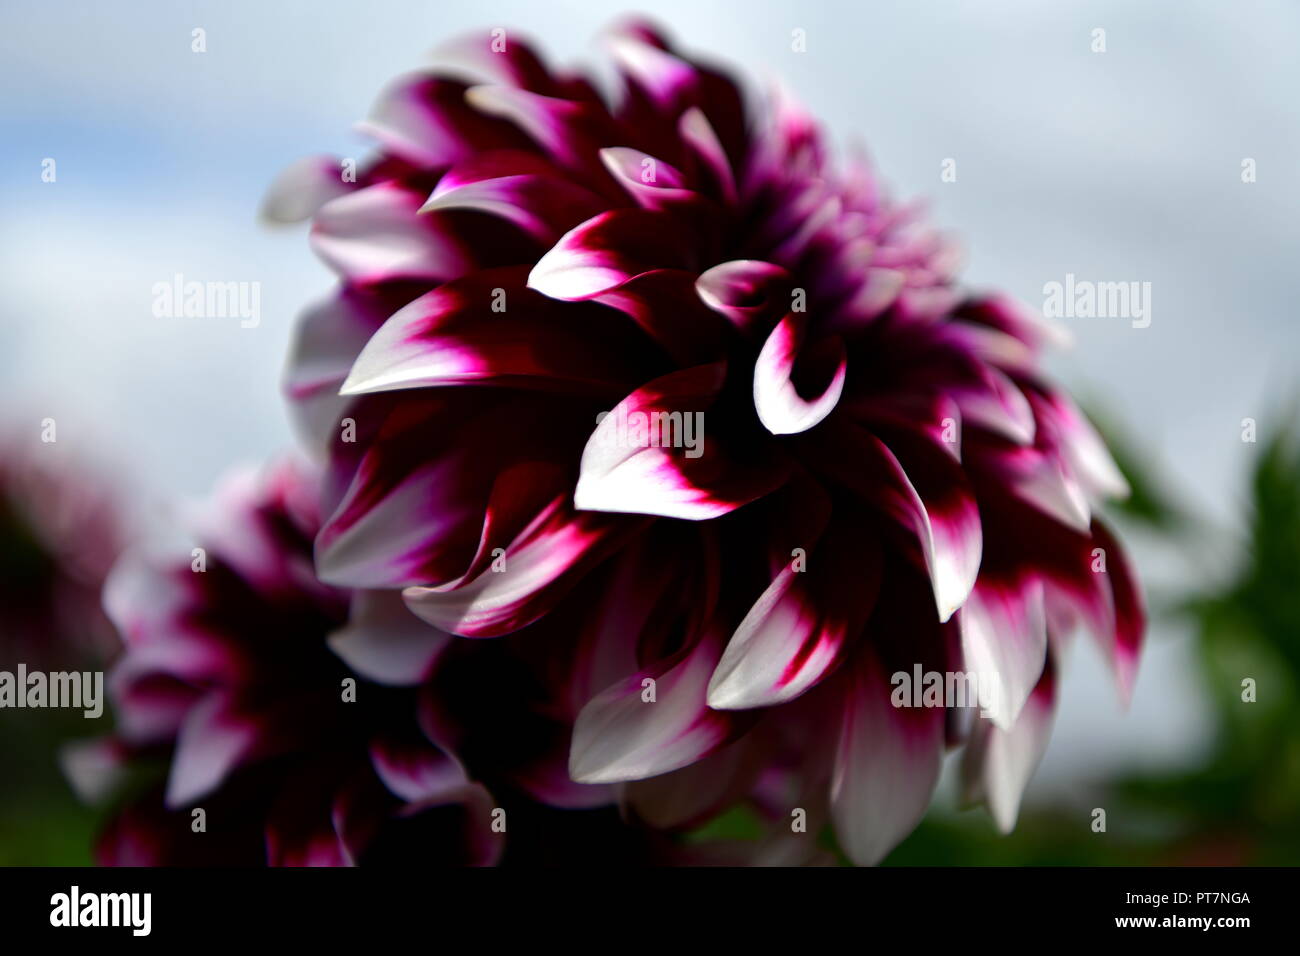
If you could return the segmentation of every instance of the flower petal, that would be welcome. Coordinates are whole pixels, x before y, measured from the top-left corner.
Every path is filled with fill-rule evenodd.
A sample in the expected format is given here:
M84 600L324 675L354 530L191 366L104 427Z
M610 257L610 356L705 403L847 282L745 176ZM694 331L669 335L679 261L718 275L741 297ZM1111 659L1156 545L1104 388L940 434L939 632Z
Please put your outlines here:
M474 109L466 101L467 86L462 83L421 74L414 74L398 79L382 93L369 118L358 125L358 130L379 140L386 149L419 167L444 168L487 150L506 148L525 149L531 146L527 138L509 123Z
M723 355L728 329L726 321L703 303L696 291L694 274L680 270L654 270L632 279L592 300L623 312L630 318L681 367L700 365L718 360Z
M308 157L292 164L280 173L269 188L263 202L261 214L267 221L285 224L301 222L311 218L325 203L356 188L344 181L341 163L336 157Z
M643 209L615 209L595 216L566 233L534 266L528 280L529 287L553 298L573 301L591 298L614 289L634 277L656 269L690 269L695 259L689 242L684 242L680 229L669 214Z
M334 484L343 490L316 539L317 571L323 579L357 587L387 588L453 581L463 575L480 549L489 509L543 507L568 484L551 458L557 448L569 448L575 457L583 439L579 415L572 407L536 402L522 405L509 392L488 395L457 389L438 389L387 407L357 414L357 442L336 444ZM528 468L531 485L515 483L515 501L507 502L493 490L516 466ZM354 462L348 457L352 448L364 449Z
M408 587L402 594L414 614L446 631L468 637L491 637L515 631L543 615L587 570L616 545L619 533L628 531L628 526L600 515L571 512L566 499L558 499L502 551L503 569L486 568L470 579L439 587Z
M382 182L339 197L323 205L315 217L311 239L314 250L326 264L348 280L363 283L408 279L442 281L460 276L474 264L468 247L441 214L417 215L424 202L422 194L399 184Z
M765 342L755 363L753 390L755 407L761 422L773 434L792 434L808 430L818 424L836 407L843 389L847 367L843 345L836 336L801 351L807 315L790 313L780 320ZM798 358L808 365L809 353L816 353L822 374L819 379L820 390L811 400L802 396L793 381Z
M219 785L233 769L255 752L260 735L258 726L237 711L224 693L214 690L208 694L189 711L180 729L167 785L166 806L171 809L183 807L206 795Z
M706 430L705 416L720 392L725 376L725 364L715 363L668 374L631 393L600 421L584 449L574 501L579 510L634 513L703 521L724 514L779 488L789 474L789 465L769 452L760 452L754 461L733 459L723 439Z
M685 654L619 682L592 700L582 711L575 722L570 760L570 776L581 783L605 783L643 779L687 766L721 746L730 734L731 718L706 706L706 686L718 659L717 640L704 639ZM654 700L646 699L650 685L654 691Z
M629 781L621 785L621 800L637 821L658 829L685 829L703 824L727 807L745 799L766 756L761 746L746 736L680 769L639 780Z
M869 655L862 658L843 691L842 716L831 787L832 816L840 845L855 864L867 866L880 862L921 821L938 779L944 738L943 708L895 708L891 703L891 688L879 662Z
M692 149L702 168L707 170L715 188L709 195L716 195L725 202L734 203L738 194L733 169L718 135L704 113L698 107L692 107L683 112L678 122L678 132L682 140Z
M715 709L740 709L774 705L795 698L823 679L838 662L846 643L857 635L872 609L880 582L881 548L868 523L843 510L833 515L831 527L808 559L808 568L797 570L793 564L786 566L746 615L731 638L709 683L708 704Z
M371 741L370 756L375 772L388 790L402 800L409 802L456 798L469 783L463 767L455 760L426 741L412 737L405 739L389 736Z
M570 229L606 208L607 201L571 179L567 174L532 152L499 151L476 156L452 168L439 181L432 194L419 211L423 214L454 209L475 211L504 218L549 245Z
M603 108L593 103L542 94L506 85L480 85L467 89L464 100L481 113L508 121L527 135L571 171L592 174L590 181L598 189L603 188L600 179L604 174L595 158L598 149L614 134Z
M963 607L960 616L963 654L967 671L978 676L981 688L992 687L986 709L997 726L1004 729L1011 728L1043 673L1047 654L1046 615L1042 583L1036 580L1027 581L1017 588L981 579Z
M402 293L381 286L371 290L345 286L329 297L304 311L299 317L285 375L284 386L298 427L318 452L325 453L336 434L337 423L352 400L338 394L358 354L382 323L407 301Z
M1095 520L1092 525L1093 545L1101 549L1105 565L1104 575L1110 590L1114 612L1113 638L1102 643L1115 672L1122 699L1126 705L1130 701L1143 641L1146 623L1145 601L1137 578L1123 548L1104 524ZM1096 568L1096 553L1094 549L1092 568Z
M1010 378L995 368L981 365L977 367L978 383L953 389L952 394L959 406L964 419L971 424L979 425L1001 435L1019 445L1029 445L1034 439L1036 426L1032 409L1026 397Z
M354 596L348 623L328 638L329 647L353 670L366 679L388 685L416 685L424 680L451 638L413 615L394 591L360 591Z
M700 274L696 282L696 292L706 305L726 318L737 330L750 337L765 338L771 334L771 329L789 312L793 302L794 283L789 273L781 266L760 260L733 260L718 264Z
M1057 391L1030 395L1037 417L1049 419L1059 439L1061 450L1086 491L1096 498L1126 498L1130 492L1129 485L1097 431L1074 402L1064 393Z
M964 752L961 769L966 799L970 801L982 800L986 802L1000 831L1009 834L1014 828L1022 796L1047 747L1055 713L1057 691L1055 670L1050 657L1042 675L1012 726L1004 729L991 720L982 718L976 720Z
M968 597L979 571L983 546L980 512L972 490L959 464L939 445L900 431L890 432L890 445L848 421L838 421L824 434L818 433L808 447L815 452L817 466L852 488L914 536L922 560L930 575L940 621L947 621Z
M526 267L477 271L473 276L443 285L400 310L379 329L361 351L341 391L344 396L417 387L489 384L618 396L665 364L656 365L639 329L621 315L593 304L555 302L525 287Z

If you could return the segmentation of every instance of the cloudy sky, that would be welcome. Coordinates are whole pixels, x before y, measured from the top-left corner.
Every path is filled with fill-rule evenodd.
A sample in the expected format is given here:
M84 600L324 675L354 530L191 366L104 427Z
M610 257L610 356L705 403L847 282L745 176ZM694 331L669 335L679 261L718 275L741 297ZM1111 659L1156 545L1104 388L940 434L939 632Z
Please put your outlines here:
M1066 278L1151 283L1151 325L1140 330L1124 319L1066 319L1076 347L1052 360L1055 373L1114 420L1214 530L1202 558L1138 548L1155 588L1221 572L1234 551L1244 475L1255 447L1240 441L1241 419L1257 418L1263 431L1294 389L1300 346L1292 292L1300 254L1300 131L1294 103L1300 72L1295 50L1300 7L1285 2L961 2L954 0L813 3L790 0L659 0L648 10L686 46L751 74L759 84L779 80L821 117L840 145L865 144L897 196L929 199L935 221L963 241L970 284L1004 289L1041 308L1044 284ZM265 187L281 168L306 153L364 154L364 142L351 131L383 84L455 34L501 26L529 34L561 62L594 61L602 27L629 7L592 2L368 0L364 3L140 0L129 4L6 0L0 13L0 238L0 398L10 422L57 418L61 440L82 443L126 474L161 514L170 500L200 494L231 461L262 459L292 442L276 389L296 310L329 287L329 275L310 257L302 231L268 229L255 218ZM1057 736L1037 786L1063 785L1111 761L1184 759L1199 744L1200 716L1178 630L1165 625L1155 633L1131 711L1122 715L1095 654L1082 647L1073 657ZM189 279L261 283L261 323L244 329L236 319L157 318L151 313L152 287L179 274ZM207 52L191 52L193 29L206 31ZM1244 159L1254 159L1257 182L1241 182ZM940 180L946 159L956 160L956 183ZM41 182L46 158L56 161L57 181ZM806 53L791 50L795 29L806 31ZM1093 52L1097 29L1105 30L1105 52Z

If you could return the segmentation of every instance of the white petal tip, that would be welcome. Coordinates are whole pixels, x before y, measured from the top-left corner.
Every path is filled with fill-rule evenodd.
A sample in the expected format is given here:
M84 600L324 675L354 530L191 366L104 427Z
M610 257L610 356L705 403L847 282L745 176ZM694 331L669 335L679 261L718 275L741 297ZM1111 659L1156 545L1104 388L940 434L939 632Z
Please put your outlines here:
M578 784L595 785L619 783L638 779L637 775L629 772L617 764L598 764L585 763L579 758L570 760L569 771L570 780Z
M715 710L743 710L757 705L748 699L737 682L732 680L728 677L718 682L710 684L707 692L706 703L709 708Z

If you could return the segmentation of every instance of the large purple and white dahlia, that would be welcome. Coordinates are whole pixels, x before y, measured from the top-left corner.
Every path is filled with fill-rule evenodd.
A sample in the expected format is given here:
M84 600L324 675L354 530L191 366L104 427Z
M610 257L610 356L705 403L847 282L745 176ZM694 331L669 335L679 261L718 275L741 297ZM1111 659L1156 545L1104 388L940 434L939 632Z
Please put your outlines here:
M686 826L744 799L785 820L794 810L834 824L841 845L856 863L875 863L916 825L929 801L945 750L964 741L967 785L1007 828L1049 734L1060 642L1080 623L1096 635L1128 693L1143 631L1142 599L1122 551L1094 511L1101 497L1124 492L1124 481L1085 417L1038 369L1054 331L1006 299L959 289L952 248L886 195L862 162L834 163L815 123L781 95L760 111L727 75L683 57L649 26L619 28L609 40L622 89L606 99L587 78L550 71L526 45L497 31L449 52L447 65L405 77L388 90L363 128L380 147L352 178L349 161L313 160L297 165L274 186L266 211L276 220L311 219L314 251L340 276L338 291L303 317L287 389L314 441L329 455L325 516L314 546L321 577L347 588L400 589L413 612L448 634L531 642L557 704L547 715L572 731L568 776L655 826ZM899 675L976 675L998 692L981 697L982 713L945 697L922 704L899 691Z

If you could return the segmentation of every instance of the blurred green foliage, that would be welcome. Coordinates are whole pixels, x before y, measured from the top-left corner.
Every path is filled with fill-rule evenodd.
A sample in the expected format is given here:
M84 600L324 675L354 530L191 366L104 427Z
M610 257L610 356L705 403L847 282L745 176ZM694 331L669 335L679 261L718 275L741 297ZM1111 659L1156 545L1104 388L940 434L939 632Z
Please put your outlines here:
M88 727L98 732L97 722L83 720L80 711L40 710L6 710L3 715L3 733L0 744L0 866L90 865L91 850L98 814L80 803L70 790L58 765L58 753L62 742L89 736Z
M1248 551L1242 569L1219 592L1192 597L1179 610L1195 623L1198 657L1206 694L1215 714L1215 737L1208 761L1195 771L1177 776L1144 775L1121 781L1123 794L1141 808L1162 811L1178 823L1187 851L1200 860L1293 866L1300 861L1300 499L1300 445L1291 435L1277 435L1266 444L1253 472Z

